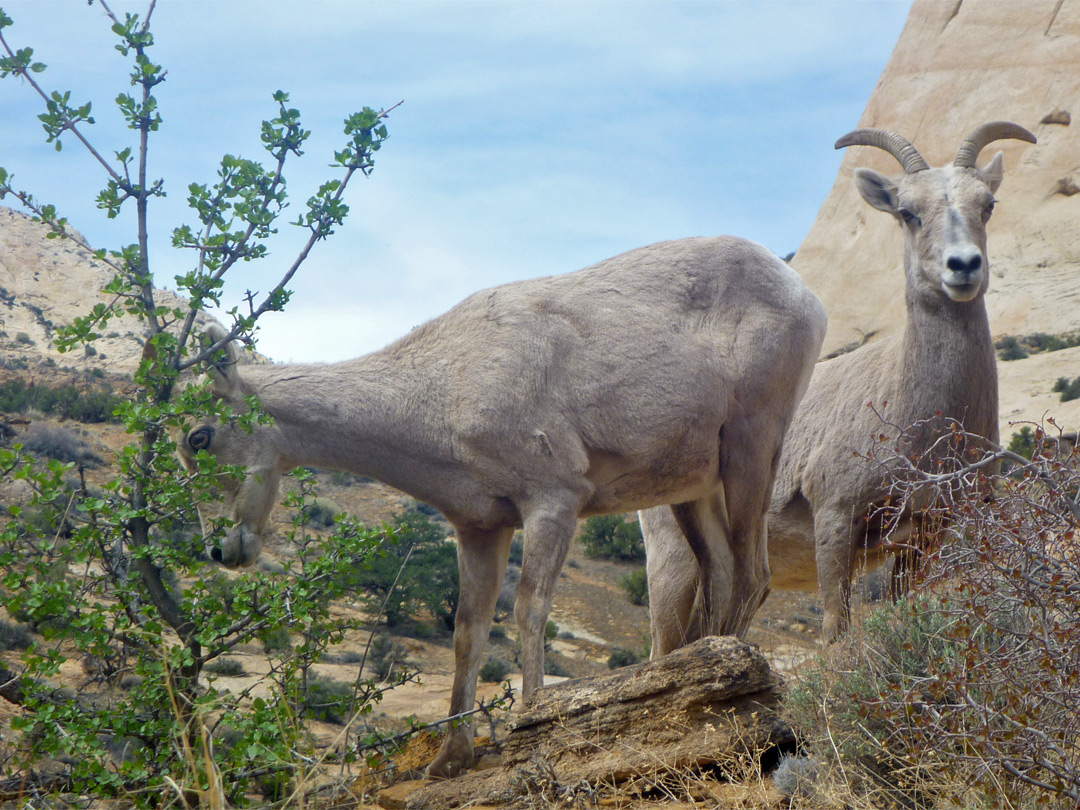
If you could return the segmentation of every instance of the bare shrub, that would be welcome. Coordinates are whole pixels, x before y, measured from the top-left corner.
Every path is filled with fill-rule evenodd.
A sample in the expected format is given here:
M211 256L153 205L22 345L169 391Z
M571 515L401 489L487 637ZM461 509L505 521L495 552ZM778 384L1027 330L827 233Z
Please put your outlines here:
M933 467L882 451L879 459L893 470L894 498L882 519L916 508L923 529L919 551L925 555L914 595L869 613L861 629L835 647L793 692L788 704L816 754L843 769L862 790L908 806L923 806L951 795L974 793L998 807L1035 803L1074 807L1080 800L1080 579L1080 458L1073 443L1035 426L1032 459L1005 450L980 448L981 441L956 426L935 445ZM996 472L1000 460L1013 463L1008 477Z

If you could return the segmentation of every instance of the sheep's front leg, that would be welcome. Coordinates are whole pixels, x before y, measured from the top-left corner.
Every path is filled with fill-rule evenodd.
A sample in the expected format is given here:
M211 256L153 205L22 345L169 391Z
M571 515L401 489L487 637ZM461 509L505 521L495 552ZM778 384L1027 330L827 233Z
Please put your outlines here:
M458 560L460 584L459 604L456 612L454 637L455 671L451 696L450 717L473 709L479 670L497 600L505 574L513 529L507 528L485 531L458 528ZM470 721L464 720L448 729L439 753L428 768L428 776L450 778L469 768L473 762L473 729Z
M543 684L544 666L544 635L554 590L575 530L579 504L575 503L544 504L526 512L524 521L525 541L521 575L515 607L515 616L521 640L522 654L523 698L528 699Z

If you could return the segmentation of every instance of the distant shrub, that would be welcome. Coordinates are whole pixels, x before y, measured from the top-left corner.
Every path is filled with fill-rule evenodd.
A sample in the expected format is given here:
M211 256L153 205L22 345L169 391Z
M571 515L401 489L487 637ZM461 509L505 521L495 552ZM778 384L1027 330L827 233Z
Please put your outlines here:
M520 580L520 569L514 566L508 566L500 593L497 599L496 608L497 612L507 615L512 614L515 606L518 588Z
M1056 351L1080 345L1080 332L1068 333L1053 335L1039 332L1024 336L1004 336L995 343L999 358L1004 361L1016 360L1025 358L1032 354Z
M630 649L616 646L612 650L607 663L609 669L615 669L640 663L642 659L638 653Z
M22 413L32 409L66 419L89 423L112 422L120 421L113 413L125 401L106 387L85 391L73 385L54 387L28 384L19 378L0 384L0 411L11 413Z
M381 608L388 627L401 626L418 612L426 609L445 629L452 629L459 593L459 579L456 545L447 541L447 528L422 512L408 511L395 517L393 524L394 531L387 536L379 553L349 575L366 594L372 604Z
M205 664L203 670L209 673L221 676L230 677L236 677L244 674L244 668L242 663L239 659L231 657L219 657Z
M627 521L625 515L613 514L590 517L584 521L578 538L588 557L627 561L643 560L646 555L640 527L637 520Z
M1021 456L1025 459L1031 460L1038 445L1038 439L1030 426L1022 426L1020 430L1012 435L1007 448L1009 451ZM1001 467L1003 473L1007 473L1016 466L1011 459L1003 459Z
M1026 358L1030 355L1020 344L1018 340L1015 336L1006 336L995 343L995 347L998 351L998 356L1001 361L1012 361Z
M28 649L34 641L33 633L27 625L0 620L0 651Z
M619 585L625 593L630 604L647 606L649 602L647 575L647 570L643 567L634 570L622 577L619 581Z
M1061 394L1060 401L1065 402L1077 399L1080 399L1080 376L1071 381L1066 377L1060 377L1052 388L1053 392Z
M264 653L282 653L286 652L292 648L291 635L287 627L279 626L264 629L258 633L258 638L263 647Z
M557 624L550 619L546 622L544 634L544 641L545 649L550 649L551 643L559 636L559 629Z
M566 668L558 659L550 655L546 655L544 662L544 674L557 677L570 677L571 673Z
M509 563L520 567L523 561L524 547L524 540L523 536L520 532L516 532L511 541L509 556Z
M389 678L394 669L406 664L408 652L405 647L391 638L388 634L380 633L374 636L368 650L367 664L381 681Z
M318 498L309 505L304 507L309 525L319 528L330 528L335 525L336 517L344 511L337 503L330 499Z
M504 659L496 657L489 657L485 663L480 667L480 681L487 683L497 683L503 681L512 670L513 665Z
M20 331L16 335L14 340L17 345L21 345L30 346L35 344L34 340L25 332Z
M37 456L50 458L63 462L75 462L89 468L98 468L103 462L102 457L96 453L81 439L72 432L62 427L35 423L22 438L24 449Z
M303 715L320 721L341 725L345 724L350 706L353 700L353 684L337 681L326 677L316 676L308 679L303 706Z

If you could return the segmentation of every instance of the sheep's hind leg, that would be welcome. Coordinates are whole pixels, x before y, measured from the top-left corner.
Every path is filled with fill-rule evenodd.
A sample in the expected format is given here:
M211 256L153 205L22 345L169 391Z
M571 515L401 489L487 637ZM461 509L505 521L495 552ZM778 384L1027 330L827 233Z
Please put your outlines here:
M524 528L525 540L521 577L515 607L515 615L521 639L522 655L523 697L527 700L543 684L544 664L544 636L554 590L574 533L580 505L577 501L544 505L525 512Z
M695 622L700 635L718 635L725 631L732 596L734 563L728 539L729 530L722 500L717 495L670 506L671 510L697 561L700 578L700 591L696 596L688 623ZM684 591L680 600L688 599L689 593Z
M724 485L714 492L711 499L713 509L726 515L727 538L732 560L732 592L727 614L720 628L721 633L743 636L754 616L768 595L771 577L767 553L767 515L786 423L781 423L769 411L726 423L721 439L720 477Z
M814 516L815 551L819 585L823 601L824 613L822 627L822 642L828 646L846 632L850 624L850 603L851 581L854 565L856 530L848 513L839 505L816 509Z
M650 607L651 656L653 660L703 637L701 598L701 576L698 561L670 508L665 506L640 511L639 518L645 543Z
M481 531L458 528L458 560L460 584L459 604L456 612L454 638L455 672L451 696L450 717L473 709L480 666L497 600L505 574L513 530L509 528ZM438 754L427 770L428 776L448 778L455 776L473 764L473 729L470 721L462 721L448 729Z

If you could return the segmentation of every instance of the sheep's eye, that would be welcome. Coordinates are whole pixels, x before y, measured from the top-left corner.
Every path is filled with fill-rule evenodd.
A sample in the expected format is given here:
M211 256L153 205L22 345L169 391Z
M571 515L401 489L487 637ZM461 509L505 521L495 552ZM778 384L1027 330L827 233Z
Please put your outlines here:
M195 452L206 449L210 446L214 435L214 428L207 426L203 426L193 430L188 434L187 441L188 446Z
M905 223L912 225L916 227L920 227L922 223L921 219L909 209L901 208L897 211L899 215Z
M990 201L984 208L982 214L982 220L984 223L988 221L994 211L995 201Z

